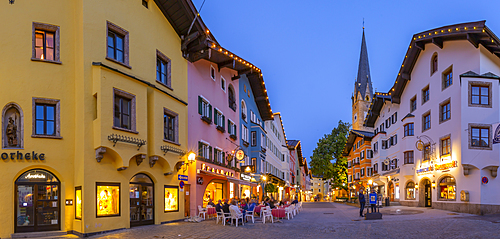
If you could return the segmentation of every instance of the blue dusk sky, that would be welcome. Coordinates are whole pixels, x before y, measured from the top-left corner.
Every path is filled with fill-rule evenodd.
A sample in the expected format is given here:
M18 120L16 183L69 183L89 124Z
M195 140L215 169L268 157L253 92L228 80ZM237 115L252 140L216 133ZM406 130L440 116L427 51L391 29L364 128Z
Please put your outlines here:
M302 141L303 156L309 160L319 139L336 127L339 120L351 122L351 98L358 66L361 43L363 19L364 17L365 30L372 82L375 90L381 92L387 92L393 84L413 34L443 26L466 22L486 20L486 24L496 35L500 37L500 0L481 1L352 1L316 0L315 1L281 0L206 0L200 14L204 22L222 46L254 64L262 70L273 112L281 112L287 139L297 139ZM203 0L192 0L199 11Z

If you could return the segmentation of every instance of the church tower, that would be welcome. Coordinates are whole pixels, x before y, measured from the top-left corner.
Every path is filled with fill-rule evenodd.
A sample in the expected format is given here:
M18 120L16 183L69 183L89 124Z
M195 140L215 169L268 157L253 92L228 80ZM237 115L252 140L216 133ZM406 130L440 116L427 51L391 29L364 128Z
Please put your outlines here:
M364 26L363 31L361 49L358 70L357 78L355 82L353 95L352 98L352 127L354 130L371 131L374 129L367 127L363 126L373 95L373 91L370 74L368 56L366 43L365 38Z

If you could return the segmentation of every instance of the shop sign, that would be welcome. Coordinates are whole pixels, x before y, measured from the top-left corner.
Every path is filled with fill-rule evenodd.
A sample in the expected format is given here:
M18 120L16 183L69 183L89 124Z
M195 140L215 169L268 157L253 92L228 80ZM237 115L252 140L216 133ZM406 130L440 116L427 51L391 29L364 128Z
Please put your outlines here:
M250 182L252 178L251 176L245 174L241 174L241 179L247 181L249 181Z
M435 166L435 170L445 170L457 167L457 161L453 161L448 163L442 164L436 164Z
M416 171L417 175L418 174L428 173L434 171L433 166L429 166L427 167L421 168Z
M46 177L46 175L41 173L38 173L34 174L28 173L25 177L25 179L45 179Z
M201 171L205 171L218 174L227 176L234 177L234 173L227 171L222 170L224 169L218 169L205 165L207 164L202 164L201 169Z
M179 174L178 176L178 180L183 181L188 181L188 176L186 175L181 175Z
M202 185L204 181L203 177L197 177L197 183L201 185Z
M37 160L45 160L45 154L43 153L37 153L33 151L31 152L33 153L24 153L17 151L16 153L12 152L13 153L7 153L5 152L1 153L0 157L4 160L10 159L15 160L13 159L21 160L25 159L26 160L32 160L30 159Z

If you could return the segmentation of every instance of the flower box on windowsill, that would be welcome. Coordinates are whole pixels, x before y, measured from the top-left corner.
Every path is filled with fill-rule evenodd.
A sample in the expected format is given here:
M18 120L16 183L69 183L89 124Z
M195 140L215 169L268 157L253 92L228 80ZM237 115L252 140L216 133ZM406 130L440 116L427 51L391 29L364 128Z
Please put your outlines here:
M208 117L206 116L202 116L201 119L205 122L209 124L212 124L212 120Z
M243 141L243 145L246 147L250 146L249 145L249 143L245 141Z
M225 129L223 127L219 126L217 126L216 129L222 133L225 133Z
M229 136L229 137L234 140L238 139L237 138L237 136L232 134Z

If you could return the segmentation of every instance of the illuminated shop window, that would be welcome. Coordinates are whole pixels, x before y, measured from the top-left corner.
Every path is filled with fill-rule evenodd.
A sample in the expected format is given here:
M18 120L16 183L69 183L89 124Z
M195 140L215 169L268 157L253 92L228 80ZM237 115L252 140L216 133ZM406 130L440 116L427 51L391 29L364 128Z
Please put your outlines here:
M454 178L450 177L446 177L442 179L439 184L439 199L444 200L455 200L456 198L456 182Z
M97 203L97 217L116 216L120 216L120 183L96 183Z
M179 188L176 186L169 186L165 185L164 187L165 195L165 207L164 211L167 212L175 212L179 211Z
M414 200L415 198L415 186L414 182L409 182L408 184L407 182L406 193L406 199L409 200Z
M80 185L79 187L75 187L75 219L82 219L82 188Z

